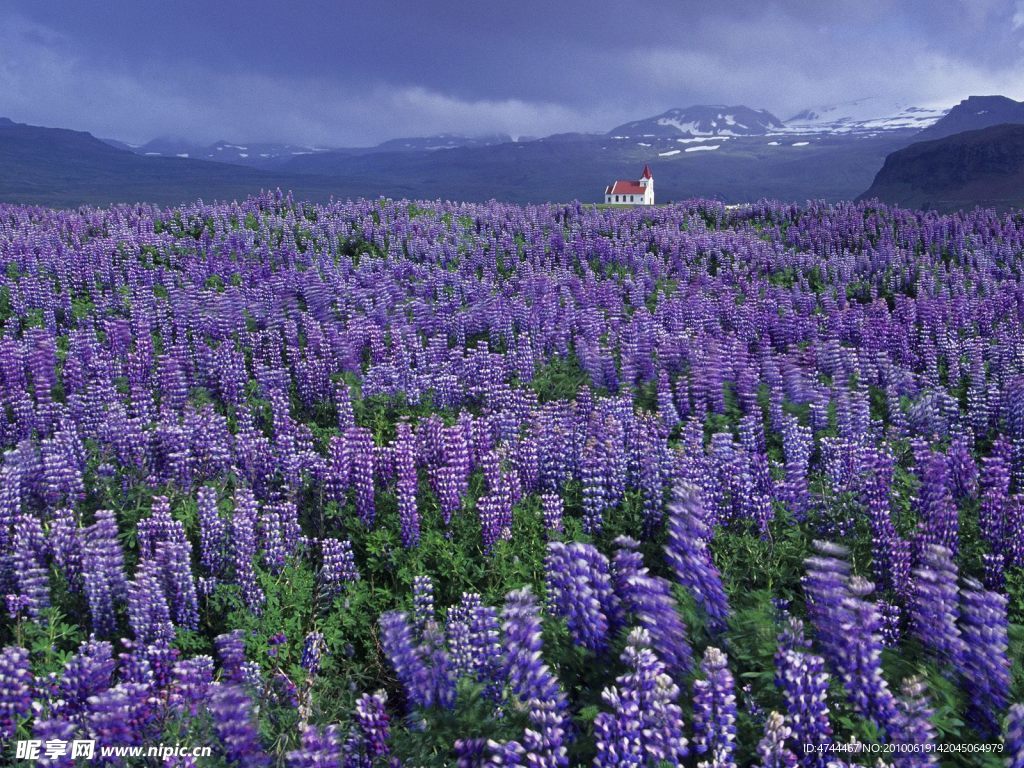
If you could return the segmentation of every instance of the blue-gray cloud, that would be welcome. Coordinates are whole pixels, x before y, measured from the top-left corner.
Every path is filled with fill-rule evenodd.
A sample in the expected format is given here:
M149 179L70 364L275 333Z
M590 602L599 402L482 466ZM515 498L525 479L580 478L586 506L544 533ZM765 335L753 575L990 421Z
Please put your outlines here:
M652 0L629 4L599 0L522 0L514 3L480 0L283 3L260 0L83 3L6 0L0 11L0 114L24 121L78 128L135 142L167 134L202 140L285 140L327 145L365 144L396 136L446 131L542 134L570 130L604 130L624 120L691 103L728 102L767 108L784 117L804 107L871 96L924 105L952 103L972 93L999 93L1024 98L1024 4L1019 0L863 0L836 2L740 0L711 9L703 2Z

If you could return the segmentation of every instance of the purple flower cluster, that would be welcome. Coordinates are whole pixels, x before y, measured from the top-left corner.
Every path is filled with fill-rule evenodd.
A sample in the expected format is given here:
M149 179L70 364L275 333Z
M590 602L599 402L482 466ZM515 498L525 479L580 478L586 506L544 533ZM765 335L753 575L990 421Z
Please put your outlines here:
M351 541L327 538L321 540L322 563L318 576L318 587L322 598L328 606L333 599L342 593L346 585L357 581L361 578L356 565Z
M574 204L527 207L385 200L306 204L269 192L238 203L67 210L0 205L0 582L7 647L0 654L0 727L49 739L89 733L108 744L149 739L181 720L208 722L229 764L382 766L391 759L389 718L406 703L418 718L448 717L459 678L469 678L499 727L525 719L523 732L499 742L469 733L453 750L463 765L566 765L577 704L598 696L565 686L543 658L542 610L530 591L512 592L501 611L472 592L446 610L434 602L468 587L442 573L422 574L442 550L475 560L485 594L543 580L545 609L567 625L572 641L614 667L614 650L630 638L596 726L601 764L678 763L683 751L676 694L709 639L740 661L748 596L733 594L741 540L758 567L806 535L852 538L851 552L830 545L808 560L804 592L808 632L789 624L774 656L779 713L766 714L755 685L748 705L763 765L816 764L799 745L846 740L850 717L865 719L887 743L934 743L937 717L992 740L1006 721L1007 752L1022 763L1011 621L1024 555L1024 376L1020 277L1024 272L1024 224L1016 213L912 213L872 203L792 206L767 201L732 209L704 200L641 211L611 211ZM315 606L293 606L309 680L319 671L328 618L379 603L383 570L406 574L415 562L410 615L384 610L378 640L403 694L362 696L347 731L322 723L314 691L299 691L285 672L288 643L277 638L259 662L256 637L222 625L242 605L248 628L272 621L287 589L314 595ZM707 648L696 687L692 762L733 765L735 737L733 684L724 653ZM960 709L882 665L883 648L949 680ZM282 728L274 710L295 700L300 717L268 755L260 732ZM544 567L518 550L541 526L548 545ZM692 634L675 599L698 607ZM221 666L193 651L212 640ZM406 594L392 596L386 608L410 607ZM354 670L389 669L376 657ZM353 655L378 651L353 639Z
M698 764L707 768L736 766L734 754L736 747L736 701L733 678L727 666L728 659L722 651L714 647L708 647L700 664L703 677L694 683L694 748L697 755L703 758Z
M621 659L629 671L616 679L618 685L604 690L601 697L611 712L600 712L594 722L598 754L594 764L598 766L614 766L629 765L654 767L666 763L675 764L688 754L687 741L684 737L682 711L676 702L680 691L650 646L650 636L646 630L638 629L631 632Z
M574 642L594 651L601 652L607 648L609 638L621 622L619 600L613 588L608 559L593 546L578 542L569 543L549 542L545 566L548 608L552 613L565 619Z
M712 534L705 518L705 510L699 498L699 491L693 485L681 484L676 488L674 500L669 506L668 529L668 542L665 549L668 560L679 582L686 586L707 617L709 626L714 632L719 633L725 630L729 615L729 605L720 574L712 559L708 545Z

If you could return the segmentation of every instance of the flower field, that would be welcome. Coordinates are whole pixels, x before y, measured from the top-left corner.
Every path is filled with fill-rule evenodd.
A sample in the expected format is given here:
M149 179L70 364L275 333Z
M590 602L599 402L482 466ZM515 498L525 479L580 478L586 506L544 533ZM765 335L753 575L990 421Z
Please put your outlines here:
M943 217L868 204L751 205L731 210L708 200L641 210L369 200L315 206L270 193L239 203L62 211L0 205L0 764L15 764L15 742L39 740L42 765L75 765L70 753L45 756L47 743L94 740L97 764L145 765L98 753L103 745L211 745L213 757L171 757L166 765L373 768L387 766L827 766L1024 765L1024 626L1024 216L979 211Z

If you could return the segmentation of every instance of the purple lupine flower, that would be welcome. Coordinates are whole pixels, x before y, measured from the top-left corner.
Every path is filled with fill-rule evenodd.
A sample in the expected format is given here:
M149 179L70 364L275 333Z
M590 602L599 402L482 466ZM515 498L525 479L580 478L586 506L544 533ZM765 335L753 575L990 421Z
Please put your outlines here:
M796 755L786 746L792 735L792 730L786 723L785 718L777 712L771 712L767 717L764 728L764 734L757 746L757 753L760 760L759 768L795 768L799 761Z
M406 615L400 612L393 611L382 614L379 620L381 631L381 643L385 656L389 659L399 681L404 689L411 708L431 708L438 700L434 675L429 666L422 648L416 643Z
M235 507L231 523L231 551L235 580L241 588L244 601L251 612L259 615L265 601L265 596L259 581L255 565L255 560L258 552L256 532L256 526L259 515L258 504L251 490L242 488L235 492Z
M172 618L177 625L194 631L199 626L198 597L191 567L191 559L192 551L191 544L183 534L181 539L165 543L160 555L163 584L168 596Z
M511 539L511 530L508 524L511 515L510 501L499 494L490 493L480 496L476 501L476 507L481 529L483 549L486 554L490 554L498 541Z
M248 768L259 768L269 764L269 760L261 744L258 730L254 722L252 711L253 707L252 700L241 686L232 684L221 684L214 687L210 697L209 710L214 727L223 748L223 754L228 764Z
M881 620L881 636L886 647L896 647L903 638L903 630L901 624L903 612L899 604L878 599L876 603Z
M1006 507L1004 518L1004 539L1005 543L1003 558L1005 562L1019 568L1024 566L1024 493L1017 493L1010 500Z
M146 645L124 638L120 641L125 648L125 652L118 654L118 677L121 682L141 683L153 689L164 689L170 682L173 670L173 666L179 655L179 651L162 642Z
M495 741L480 737L457 739L452 747L456 757L456 768L481 768L489 757L496 756L496 751L502 747ZM518 758L509 764L518 765Z
M680 423L680 417L674 401L674 395L668 373L663 366L659 371L657 383L657 406L658 416L667 428L671 429Z
M733 677L729 670L727 657L722 651L714 647L708 647L700 664L704 678L694 682L694 747L697 754L704 757L698 764L703 768L736 766L734 754L736 746L736 702Z
M526 765L549 766L553 768L563 768L569 765L567 756L566 737L569 725L568 720L562 711L560 703L548 700L530 700L527 716L530 727L525 729L519 742L522 748L522 763ZM518 752L516 748L512 746L512 752Z
M148 558L141 561L134 580L128 585L128 620L137 642L146 645L158 643L170 643L174 640L175 632L166 598L158 577L158 567L153 560Z
M430 686L434 693L434 701L436 706L452 709L455 703L457 675L449 659L444 634L440 627L435 621L431 620L425 626L423 630L420 645L418 650L431 676Z
M528 588L508 593L502 613L506 654L505 669L512 694L527 708L530 727L525 729L521 739L503 743L489 742L486 749L493 764L533 765L560 768L568 765L567 749L565 744L568 702L556 676L543 661L540 616L536 600Z
M81 644L75 654L65 665L64 670L57 684L54 698L51 702L51 714L57 717L74 720L84 711L89 698L109 688L116 664L113 654L113 649L110 642L91 640Z
M408 424L401 424L399 428L398 435L393 446L396 478L396 490L401 528L402 545L407 548L412 548L418 545L420 537L420 515L417 506L418 481L417 477L414 438Z
M139 682L122 682L89 698L86 720L87 727L100 746L116 746L138 743L153 737L158 713L151 683Z
M328 726L322 729L312 725L306 725L301 734L301 745L299 749L287 752L285 756L287 768L342 768L342 749L336 726Z
M820 554L806 560L807 574L803 580L808 610L826 659L838 675L855 710L863 716L873 720L891 741L899 737L895 699L882 673L881 656L883 645L881 634L882 621L876 606L864 599L872 590L872 584L857 577L851 577L846 549L838 545L814 542Z
M648 631L652 640L652 646L673 674L686 675L693 667L692 649L688 640L687 628L679 613L670 582L664 578L651 575L644 565L638 542L625 536L616 538L617 550L612 563L615 592L621 600L624 610L632 615L638 624Z
M993 446L992 453L982 459L981 482L981 500L979 510L979 528L982 537L988 545L993 554L1006 556L1006 509L1009 504L1010 480L1011 469L1009 456L1011 448L1006 438L1001 436Z
M478 594L464 592L459 603L448 610L446 633L448 637L449 655L455 677L466 675L474 677L477 682L486 686L485 694L496 701L500 698L502 688L504 684L503 660L498 613L494 607L483 605Z
M328 605L344 590L346 584L353 583L360 579L360 575L357 569L351 541L328 538L320 540L322 555L322 565L318 575L318 586L319 592Z
M313 631L307 634L304 641L303 650L300 664L306 671L310 678L314 677L319 673L324 647L324 635L320 632Z
M601 698L612 711L599 713L593 722L598 752L595 766L618 766L622 765L657 766L667 762L674 765L688 754L687 741L683 736L682 710L676 702L680 690L665 671L665 667L651 649L650 636L646 630L637 628L631 632L621 659L627 666L627 673L616 678L617 687L605 688Z
M443 464L434 471L434 485L445 526L449 525L453 514L461 508L463 491L459 481L460 473L458 468L449 464Z
M219 513L216 489L204 485L197 491L197 504L200 539L200 563L210 581L210 587L223 575L226 561L225 554L227 547L227 525Z
M972 447L970 438L962 434L953 438L948 449L948 459L953 493L956 500L962 500L974 496L977 490L978 476L978 468L971 451Z
M597 435L591 435L586 441L580 460L580 475L583 497L584 531L589 534L599 534L602 527L605 510L612 504L608 487L609 459L606 453L606 442Z
M33 723L32 738L43 743L44 751L49 744L55 745L62 743L70 747L70 742L75 739L78 733L78 728L74 723L60 719L38 719ZM56 750L53 752L45 751L41 753L38 764L47 768L73 768L75 762L70 756L70 748L62 753Z
M1005 721L1003 744L1006 757L1006 764L1008 768L1024 768L1024 704L1018 703L1011 707Z
M1005 560L1001 554L985 553L982 555L983 569L983 582L986 588L996 591L1002 591L1005 586Z
M502 622L505 640L504 645L506 653L506 673L513 693L523 701L534 699L557 702L561 708L567 705L557 677L541 659L542 644L540 615L536 599L528 588L511 592L507 595L502 613Z
M911 629L914 634L937 661L958 667L964 650L964 644L957 625L959 613L958 607L957 569L949 549L938 545L926 546L921 555L921 565L914 572L914 596L909 605Z
M271 505L267 504L261 509L257 523L258 541L257 550L260 554L263 565L272 574L279 574L286 566L289 553L283 536L282 523L278 510Z
M191 568L192 549L183 524L172 517L169 500L163 496L153 496L151 516L138 522L138 536L140 557L152 563L151 573L164 593L173 620L180 626L190 629L198 628L198 600Z
M0 653L0 735L5 739L11 739L20 720L28 717L31 711L34 683L28 650L17 646L7 646Z
M352 463L347 442L344 435L334 436L329 441L326 474L324 481L324 490L327 498L343 505L350 484L351 468Z
M999 723L1010 700L1011 662L1008 652L1008 620L1006 595L986 590L976 580L970 579L961 594L961 621L963 650L962 661L959 668L970 703L968 717L973 727L987 738L993 738L999 733Z
M911 544L899 536L892 519L890 502L892 478L895 464L892 454L886 450L874 451L869 460L870 465L862 492L872 533L872 564L873 572L881 587L892 590L901 595L907 594L909 590L911 563Z
M53 565L63 574L70 591L77 593L82 591L82 536L77 515L72 509L60 508L54 512L50 521L48 539L49 548L53 555Z
M548 492L541 494L540 498L542 509L543 520L546 531L551 532L560 532L564 531L563 524L564 504L561 496L555 493Z
M421 637L428 624L436 621L434 605L434 598L433 583L430 577L426 575L413 577L413 624L416 635Z
M208 696L213 684L214 660L208 656L196 656L175 662L172 672L172 681L169 687L168 703L171 708L190 717L195 717L206 709Z
M596 652L603 652L607 647L609 637L621 622L621 610L618 599L612 587L608 560L594 546L580 542L565 543L554 541L548 543L545 565L548 610L554 615L565 619L574 642Z
M934 749L938 732L931 722L933 711L930 706L924 681L918 677L904 679L901 688L902 695L898 701L898 725L900 733L899 744L913 745L922 751L909 753L897 759L897 764L905 764L915 766L938 765L937 753Z
M676 487L673 501L669 506L668 531L668 541L665 547L667 559L679 582L685 586L708 617L709 628L716 633L724 631L727 625L729 610L728 602L720 574L712 559L708 544L712 534L705 521L705 511L699 499L699 491L690 484L682 483Z
M127 582L124 572L123 552L118 541L118 528L114 513L109 510L97 510L95 523L84 530L82 559L84 586L94 632L101 636L112 635L116 629L116 620L114 612L114 602L127 594Z
M137 537L140 556L152 558L156 556L161 545L184 532L180 524L172 516L169 498L158 495L152 497L151 513L149 517L139 520L137 524Z
M33 620L39 620L43 611L50 607L49 574L45 558L46 544L45 537L38 520L27 515L21 515L16 520L13 528L11 566L21 599L21 606Z
M782 436L785 459L785 476L784 495L796 519L801 520L806 514L809 495L807 476L810 459L813 448L813 434L810 428L801 425L795 417L786 414L783 420Z
M349 429L355 426L355 419L353 410L350 387L343 381L338 381L334 387L334 398L337 414L337 424L340 432L344 433Z
M803 634L802 622L791 618L779 639L779 646L775 656L775 685L781 690L786 706L786 724L792 731L794 746L799 747L804 744L816 746L830 745L833 732L829 716L828 695L829 676L825 673L823 657L812 654ZM806 765L823 765L825 755L816 753L801 756Z
M528 494L536 491L539 485L539 475L540 471L538 446L536 440L529 434L519 439L513 446L513 468L516 475L520 478L523 488L523 492Z
M246 657L245 646L245 634L243 630L238 629L218 636L214 640L214 644L221 663L222 673L222 680L234 684L243 682L245 678Z
M664 497L667 477L665 456L667 452L665 428L648 417L638 421L636 425L637 436L635 454L635 482L641 493L643 501L643 530L647 537L659 528L662 522L665 501Z
M382 690L374 694L364 694L357 700L353 717L359 736L359 741L362 753L371 763L378 758L386 758L390 753L390 719L386 710L386 695Z
M445 630L449 658L454 675L458 678L471 674L473 667L473 650L471 646L470 614L471 606L470 600L479 600L478 596L467 593L459 604L449 607L446 615Z
M351 464L350 482L355 491L355 503L358 516L367 528L372 528L375 520L375 456L373 438L369 430L361 427L353 427L345 432L345 439L348 447Z
M917 534L919 549L923 550L929 543L945 546L955 557L958 545L958 513L952 494L948 460L943 454L930 452L923 460L923 466L920 472L921 487L917 507L919 522Z

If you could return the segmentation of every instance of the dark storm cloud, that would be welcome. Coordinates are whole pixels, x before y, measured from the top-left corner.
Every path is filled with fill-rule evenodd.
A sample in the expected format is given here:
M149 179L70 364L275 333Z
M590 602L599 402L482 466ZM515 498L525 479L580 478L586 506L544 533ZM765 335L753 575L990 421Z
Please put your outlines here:
M1019 0L857 0L853 2L731 2L709 10L706 3L662 0L550 0L351 3L283 3L278 0L84 3L7 0L0 7L0 113L18 120L79 128L138 142L164 133L202 140L283 140L335 145L373 143L393 136L451 131L541 134L569 130L604 130L621 121L692 103L741 103L767 108L784 118L801 108L872 96L916 104L951 104L975 92L1024 97L1024 3Z

